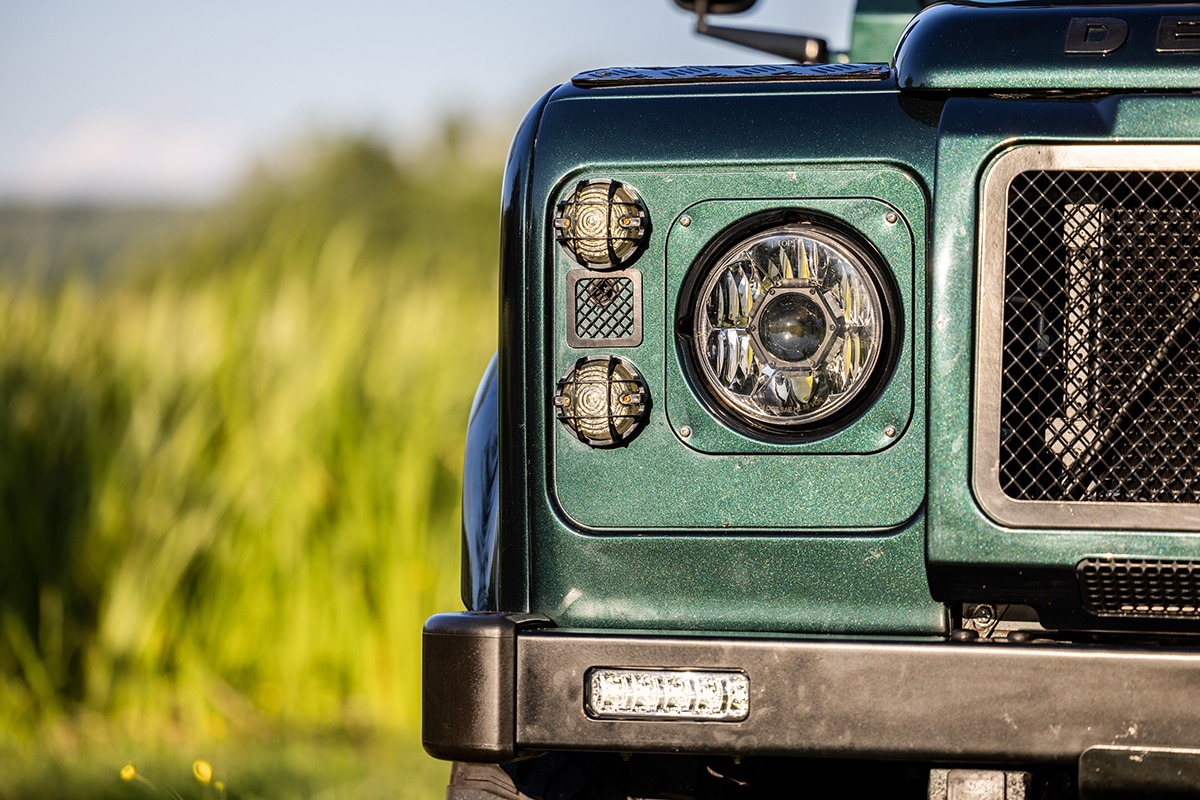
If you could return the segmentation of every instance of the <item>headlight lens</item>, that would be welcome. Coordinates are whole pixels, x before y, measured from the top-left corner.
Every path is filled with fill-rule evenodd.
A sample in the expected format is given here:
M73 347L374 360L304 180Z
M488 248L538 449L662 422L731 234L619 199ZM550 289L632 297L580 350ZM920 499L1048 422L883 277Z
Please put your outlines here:
M693 285L692 301L691 361L698 366L701 384L719 404L756 428L795 433L822 426L853 405L856 398L870 397L878 367L884 362L889 323L880 267L840 233L811 223L776 227L741 240L708 261Z

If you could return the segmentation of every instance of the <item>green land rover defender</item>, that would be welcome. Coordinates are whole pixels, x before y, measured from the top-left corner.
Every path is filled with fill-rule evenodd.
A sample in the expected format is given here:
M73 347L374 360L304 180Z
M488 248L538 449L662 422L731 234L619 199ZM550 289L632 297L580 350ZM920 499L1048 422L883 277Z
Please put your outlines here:
M577 75L536 102L516 133L503 183L499 352L480 385L470 420L464 486L463 598L468 611L435 615L424 627L424 747L451 762L450 800L588 798L896 797L998 799L1200 796L1200 4L945 2L908 10L905 0L861 0L852 59L828 61L820 39L708 25L705 15L747 7L749 2L694 4L701 31L791 55L792 65L601 69Z

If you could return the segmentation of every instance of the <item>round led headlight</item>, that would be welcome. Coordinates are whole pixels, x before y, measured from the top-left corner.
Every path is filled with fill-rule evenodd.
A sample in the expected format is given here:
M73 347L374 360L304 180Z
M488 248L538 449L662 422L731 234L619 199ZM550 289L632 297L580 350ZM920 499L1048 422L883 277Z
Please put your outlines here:
M787 434L811 432L844 420L860 402L876 395L888 355L891 320L883 270L865 251L839 232L814 224L794 224L776 227L744 238L703 261L691 284L690 364L704 390L733 418L757 430Z
M639 195L632 187L615 180L594 179L579 183L557 207L554 224L558 241L576 262L584 266L599 269L612 268L631 262L641 251L647 232L647 214Z
M615 356L595 355L579 359L558 384L554 402L558 419L581 441L594 447L606 447L626 443L634 437L644 422L649 404L649 394L644 380L635 367L625 359Z

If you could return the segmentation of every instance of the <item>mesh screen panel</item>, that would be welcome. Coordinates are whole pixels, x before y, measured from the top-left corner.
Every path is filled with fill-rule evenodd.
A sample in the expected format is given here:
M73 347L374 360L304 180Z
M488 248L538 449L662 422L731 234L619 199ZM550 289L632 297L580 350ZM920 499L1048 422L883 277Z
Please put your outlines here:
M1088 611L1101 616L1158 617L1200 617L1200 562L1117 558L1093 558L1080 561L1076 568L1083 604Z
M612 347L635 347L642 343L642 288L640 271L631 269L610 271L572 270L567 273L565 303L567 344L573 348Z
M631 336L634 332L635 296L633 281L627 278L595 277L580 279L575 285L575 332L578 337L591 340L620 339Z
M1200 172L1034 170L1018 174L1008 186L999 457L1000 488L1015 500L1166 503L1196 503L1200 498L1200 263Z

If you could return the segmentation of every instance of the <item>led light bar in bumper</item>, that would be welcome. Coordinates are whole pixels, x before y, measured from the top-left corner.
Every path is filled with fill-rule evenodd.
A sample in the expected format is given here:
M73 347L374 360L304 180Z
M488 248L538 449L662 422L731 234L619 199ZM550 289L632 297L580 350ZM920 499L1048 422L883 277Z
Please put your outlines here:
M459 612L431 617L423 634L423 742L427 751L441 759L494 763L541 751L572 750L972 762L999 761L1076 763L1088 749L1128 741L1130 723L1138 723L1137 751L1200 742L1200 653L1193 647L1165 645L1153 651L1089 643L985 644L917 639L878 641L825 638L709 637L555 630L548 619L529 614ZM698 717L597 718L592 678L602 671L664 680L710 675L747 682L742 705L754 704L753 714L722 724ZM1005 715L979 700L979 675L987 675L989 695L1003 699ZM666 688L633 695L653 698L654 707L665 706ZM662 664L704 666L696 670L658 668Z
M586 710L590 716L602 719L672 719L734 721L745 720L749 711L749 681L744 674L736 672L707 672L684 670L659 670L596 668L588 673L585 686Z

